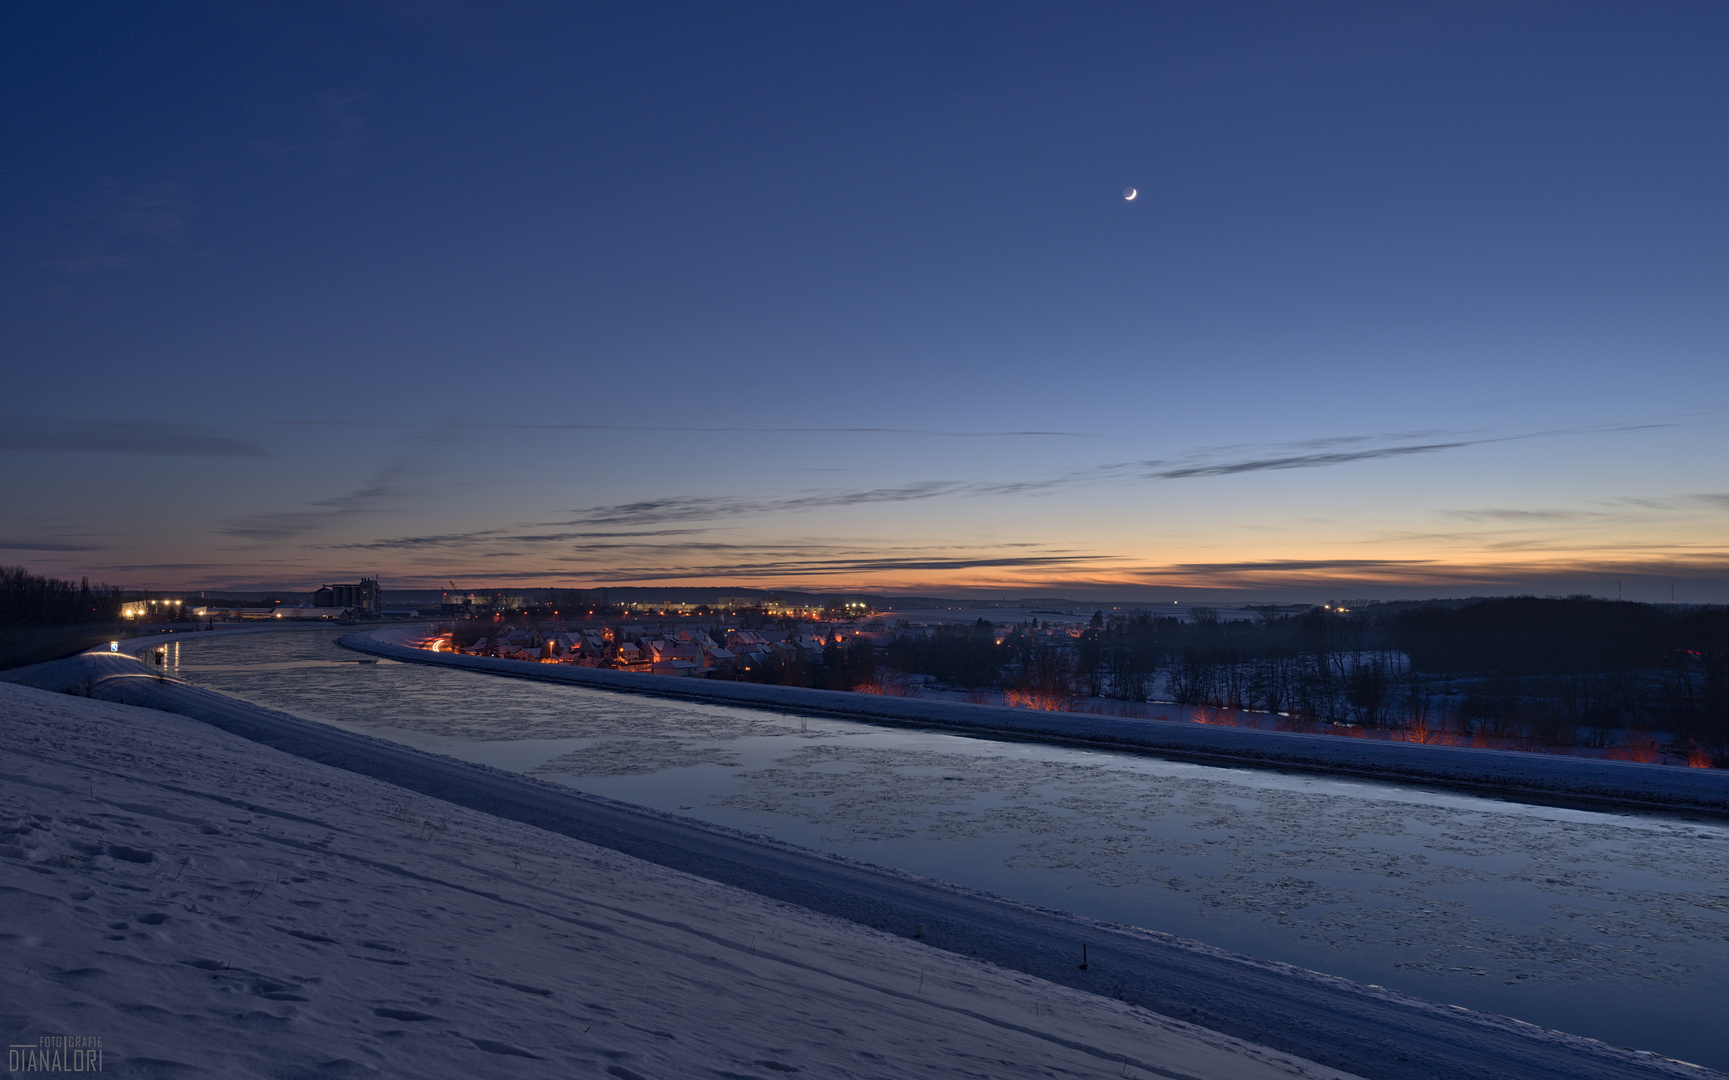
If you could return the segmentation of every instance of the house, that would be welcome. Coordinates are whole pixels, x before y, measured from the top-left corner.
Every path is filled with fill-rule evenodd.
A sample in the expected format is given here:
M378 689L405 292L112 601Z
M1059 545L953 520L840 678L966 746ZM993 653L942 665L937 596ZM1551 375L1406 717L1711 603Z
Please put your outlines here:
M511 631L507 636L507 640L512 644L526 649L537 650L541 648L547 640L546 636L537 628L525 628Z
M735 630L728 633L725 638L725 645L735 653L759 649L766 644L765 639L756 632L740 630Z

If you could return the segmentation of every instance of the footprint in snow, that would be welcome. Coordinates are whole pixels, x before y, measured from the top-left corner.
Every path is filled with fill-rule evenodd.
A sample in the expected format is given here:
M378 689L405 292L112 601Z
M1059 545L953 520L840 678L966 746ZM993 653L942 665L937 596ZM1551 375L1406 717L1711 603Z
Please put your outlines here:
M315 943L335 943L335 939L322 935L301 930L281 927L273 927L281 932L304 941Z
M478 1048L489 1053L510 1056L517 1056L537 1060L541 1060L538 1056L516 1047L498 1041L481 1039L468 1040Z
M503 979L486 977L482 976L481 978L489 982L525 993L541 996L553 996L552 990L511 982Z
M310 1000L306 997L290 992L294 989L283 984L266 981L261 981L253 987L253 991L268 1000L302 1002Z

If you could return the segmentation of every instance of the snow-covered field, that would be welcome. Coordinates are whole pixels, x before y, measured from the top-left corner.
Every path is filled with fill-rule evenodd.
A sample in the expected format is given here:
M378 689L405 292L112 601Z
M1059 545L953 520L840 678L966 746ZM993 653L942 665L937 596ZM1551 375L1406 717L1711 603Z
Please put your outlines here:
M278 752L180 716L0 684L0 894L0 1020L23 1066L41 1038L100 1039L102 1072L119 1075L721 1077L974 1075L989 1076L1341 1077L1348 1075L1134 1007L950 953Z

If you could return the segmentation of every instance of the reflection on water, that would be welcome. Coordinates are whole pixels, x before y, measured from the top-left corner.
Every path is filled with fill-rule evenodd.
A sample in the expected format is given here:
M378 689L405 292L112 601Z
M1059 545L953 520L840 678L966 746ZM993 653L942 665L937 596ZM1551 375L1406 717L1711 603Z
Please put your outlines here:
M371 665L335 645L339 632L302 630L182 641L166 657L170 674L262 705L590 791L1101 918L1189 936L1209 943L1727 1069L1729 1048L1716 1017L1729 992L1729 831L1721 824L1524 805L1393 785L1171 762L1143 756L974 739L724 706L665 701L387 660Z

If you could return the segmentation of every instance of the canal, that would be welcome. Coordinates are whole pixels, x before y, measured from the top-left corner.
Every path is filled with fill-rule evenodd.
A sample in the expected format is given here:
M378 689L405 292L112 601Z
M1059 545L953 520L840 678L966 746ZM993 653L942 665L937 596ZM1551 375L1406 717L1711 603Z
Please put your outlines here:
M671 701L388 660L367 663L336 644L338 630L290 630L179 640L168 646L168 673L211 690L322 722L627 801L1114 922L1127 923L1729 1071L1729 1038L1721 1025L1722 1003L1729 1000L1729 827L1714 821L1547 806L1360 780L1169 761L1150 756L983 739L719 705Z

